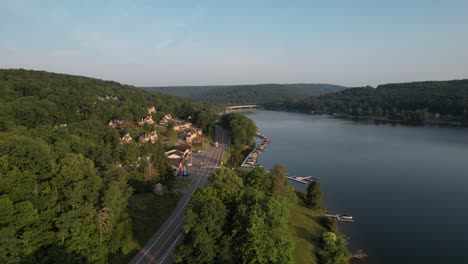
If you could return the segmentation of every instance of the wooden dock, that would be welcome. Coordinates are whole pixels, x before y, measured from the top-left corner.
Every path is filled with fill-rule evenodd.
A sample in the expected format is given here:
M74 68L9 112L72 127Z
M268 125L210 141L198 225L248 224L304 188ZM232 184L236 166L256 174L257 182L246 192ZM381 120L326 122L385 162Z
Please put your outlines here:
M319 179L319 178L311 176L306 176L302 177L298 176L287 176L288 179L294 181L304 184L308 184L312 182L313 180L318 181Z
M349 215L337 214L325 214L326 217L334 218L338 220L336 221L343 222L354 222L354 218L353 217Z

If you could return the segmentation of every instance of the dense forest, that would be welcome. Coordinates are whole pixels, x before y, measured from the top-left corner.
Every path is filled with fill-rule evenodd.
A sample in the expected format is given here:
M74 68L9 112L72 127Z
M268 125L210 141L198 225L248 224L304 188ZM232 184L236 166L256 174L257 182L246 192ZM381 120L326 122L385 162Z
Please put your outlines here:
M327 94L316 97L311 97L300 99L287 99L282 101L265 104L267 108L293 111L314 112L345 115L357 117L373 117L391 120L397 120L413 122L423 122L430 119L435 120L444 120L454 122L468 122L468 80L455 80L453 81L439 81L404 83L380 85L376 88L368 87L347 89L336 93Z
M259 84L257 85L244 85L222 86L186 86L164 87L150 87L142 88L148 91L154 91L193 99L206 102L212 103L229 105L242 104L260 104L277 101L287 98L293 99L296 98L301 98L309 96L316 96L327 93L340 91L346 88L341 86L326 84Z
M0 70L0 263L105 263L111 255L129 253L137 246L132 234L132 225L128 210L128 201L132 193L151 191L154 184L159 182L170 188L174 180L174 174L164 153L164 147L159 141L154 144L121 143L120 138L127 133L136 140L138 133L150 132L150 126L137 127L135 122L148 115L148 107L154 106L156 111L150 115L156 120L168 113L180 118L191 116L194 122L207 129L212 125L215 109L206 104L194 103L170 96L146 92L131 86L84 77L25 70ZM120 128L113 128L106 125L111 120L119 120Z

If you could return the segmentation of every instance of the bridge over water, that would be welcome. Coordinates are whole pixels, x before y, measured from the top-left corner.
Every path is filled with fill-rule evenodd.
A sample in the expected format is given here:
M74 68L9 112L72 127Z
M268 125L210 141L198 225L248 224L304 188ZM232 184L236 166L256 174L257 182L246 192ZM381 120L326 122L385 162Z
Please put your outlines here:
M256 109L257 107L257 105L237 105L235 106L230 106L226 107L226 111L240 110L245 109Z

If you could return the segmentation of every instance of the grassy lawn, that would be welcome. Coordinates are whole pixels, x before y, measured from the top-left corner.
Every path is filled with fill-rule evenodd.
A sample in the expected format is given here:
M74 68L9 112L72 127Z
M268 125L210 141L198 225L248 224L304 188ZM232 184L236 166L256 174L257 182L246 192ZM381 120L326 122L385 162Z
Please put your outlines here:
M168 217L175 207L180 197L175 193L168 193L161 196L155 195L152 193L140 193L138 194L134 194L129 200L129 210L132 223L132 229L134 238L139 248L144 246L151 236L155 233ZM110 258L109 263L128 263L137 252L137 248L127 255L118 255Z
M294 250L295 263L301 264L302 263L318 263L315 252L316 252L316 246L319 243L321 234L327 230L320 224L320 220L322 213L319 211L315 211L308 208L300 201L291 208L291 231L295 244L295 252Z

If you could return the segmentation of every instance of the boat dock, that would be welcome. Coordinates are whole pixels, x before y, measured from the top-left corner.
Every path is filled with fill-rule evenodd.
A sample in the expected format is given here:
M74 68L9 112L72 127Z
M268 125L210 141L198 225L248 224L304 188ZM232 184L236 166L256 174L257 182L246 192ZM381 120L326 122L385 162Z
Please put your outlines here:
M288 179L294 181L304 184L308 184L312 182L313 180L318 181L319 179L319 178L311 176L299 177L301 176L287 176Z
M350 215L340 214L327 214L324 216L337 219L337 221L342 222L354 222L354 218Z
M261 139L261 143L256 143L256 145L252 152L248 155L244 161L242 162L241 167L246 168L254 168L256 163L257 163L257 159L261 153L265 150L266 146L270 143L270 139L267 137L257 132L257 137Z

